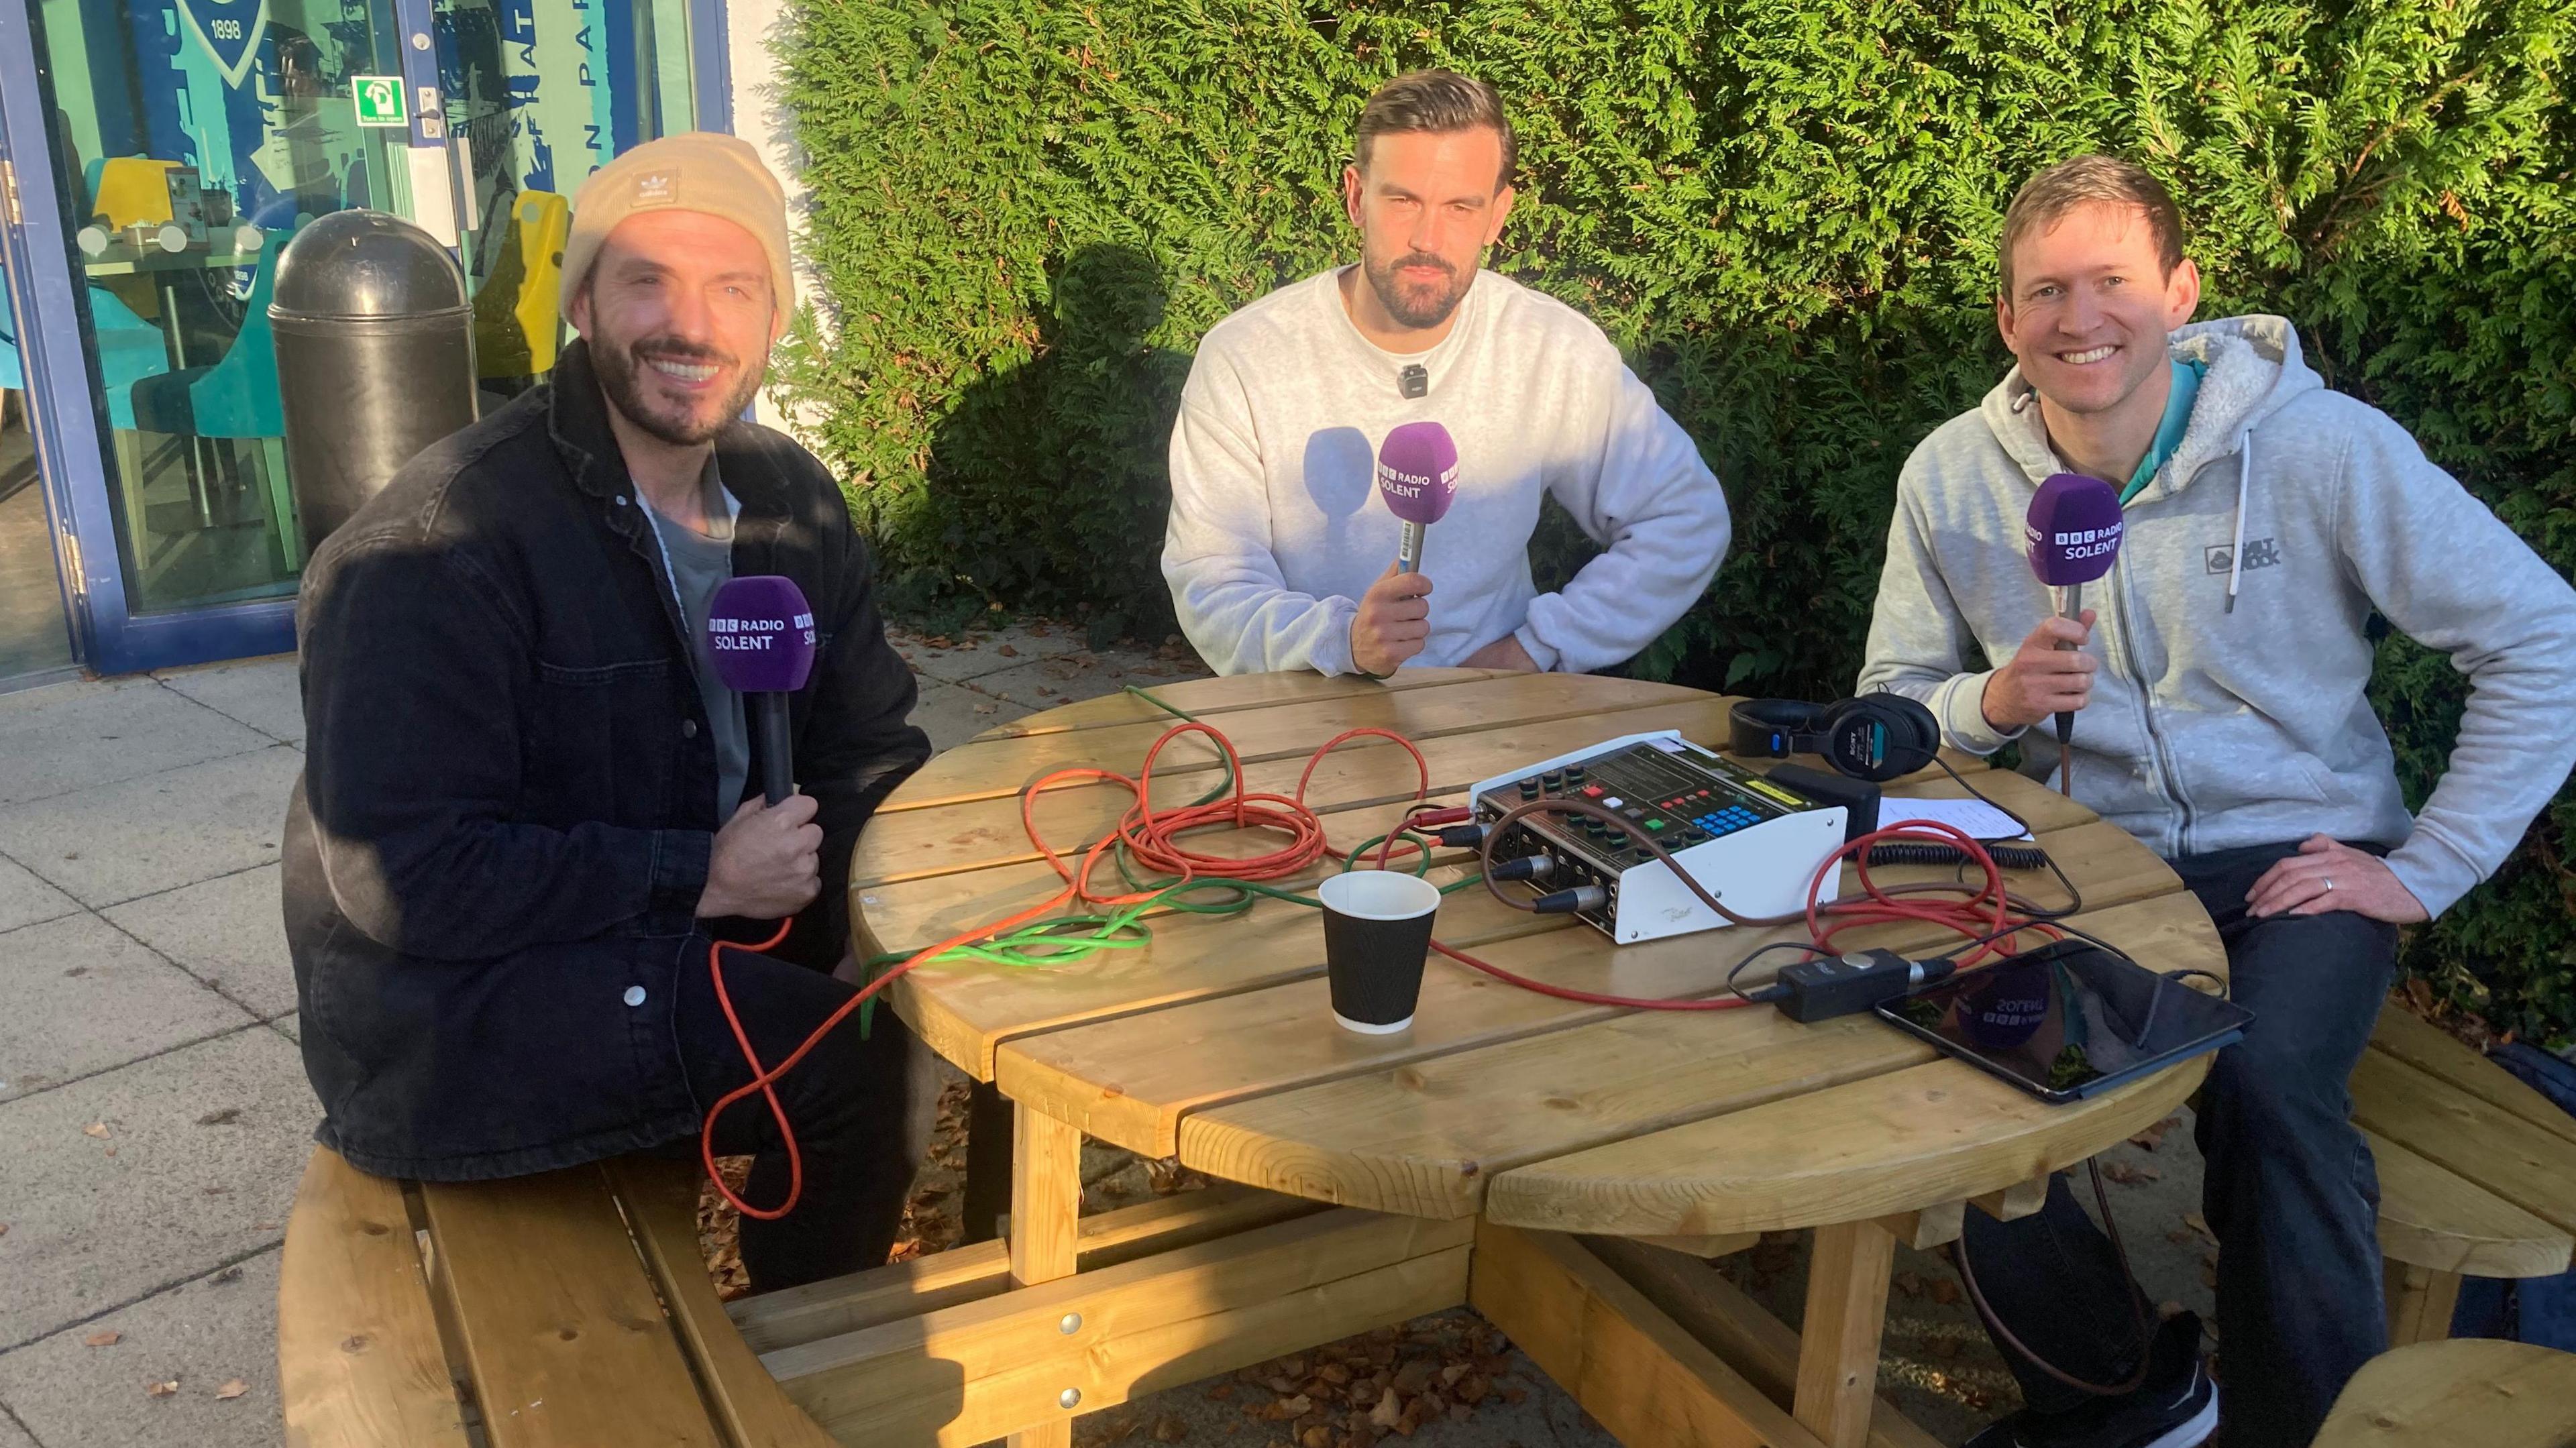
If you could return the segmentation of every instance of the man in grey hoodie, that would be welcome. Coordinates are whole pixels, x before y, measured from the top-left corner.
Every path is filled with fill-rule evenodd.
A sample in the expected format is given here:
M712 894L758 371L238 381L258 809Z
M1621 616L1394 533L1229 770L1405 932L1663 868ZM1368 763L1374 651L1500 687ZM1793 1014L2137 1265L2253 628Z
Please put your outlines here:
M2207 1165L2205 1215L2224 1245L2216 1308L2227 1364L2226 1442L2268 1448L2309 1442L2350 1373L2384 1347L2372 1154L2350 1120L2346 1083L2393 978L2398 926L2437 915L2501 863L2576 760L2576 592L2381 412L2322 386L2286 319L2258 315L2187 325L2200 297L2174 202L2140 167L2091 155L2051 166L2025 186L2005 216L1996 318L2017 365L1976 409L1935 430L1905 464L1860 687L1906 693L1933 708L1951 745L1984 755L2017 738L2034 773L2055 773L2060 748L2041 720L2073 709L2072 793L2165 857L2212 915L2228 948L2234 997L2256 1013L2246 1038L2214 1062L2196 1128ZM2217 1416L2188 1314L2140 1342L2118 1258L2060 1180L2042 1214L2008 1225L1972 1216L1964 1246L2029 1406L1973 1441L1985 1445L2177 1448L2204 1440ZM2448 770L2419 813L2404 807L2388 742L2366 698L2373 614L2450 657L2472 686ZM2126 537L2095 611L2064 621L2027 564L2021 525L2037 483L2059 471L2087 472L2122 490ZM2100 1386L2135 1385L2126 1393L2090 1394L2050 1370Z

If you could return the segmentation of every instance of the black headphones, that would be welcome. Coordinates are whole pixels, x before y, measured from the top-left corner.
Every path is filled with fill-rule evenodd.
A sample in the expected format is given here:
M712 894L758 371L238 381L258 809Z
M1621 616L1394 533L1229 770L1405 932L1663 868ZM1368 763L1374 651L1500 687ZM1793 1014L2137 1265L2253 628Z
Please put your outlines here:
M1775 758L1802 753L1820 754L1837 773L1864 781L1886 782L1931 764L1942 742L1939 726L1929 709L1913 699L1878 691L1828 705L1778 699L1742 701L1730 710L1730 752L1742 757Z

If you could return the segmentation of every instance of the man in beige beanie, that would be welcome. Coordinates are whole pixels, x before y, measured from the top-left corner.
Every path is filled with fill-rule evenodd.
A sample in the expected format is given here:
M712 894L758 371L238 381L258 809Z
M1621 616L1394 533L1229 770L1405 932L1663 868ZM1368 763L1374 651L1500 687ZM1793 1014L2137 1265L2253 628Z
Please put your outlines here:
M446 1180L518 1175L664 1145L694 1156L705 1106L753 1079L709 976L709 938L762 941L789 915L796 924L775 952L727 951L724 986L761 1059L782 1060L853 993L833 971L849 942L843 890L852 846L869 813L928 756L910 672L883 637L869 560L833 478L794 441L742 419L793 303L782 192L748 144L699 133L649 142L600 169L580 191L564 259L564 314L581 334L547 382L417 457L313 555L301 601L308 758L290 808L283 898L325 1142L371 1173ZM776 1086L804 1164L800 1204L780 1221L744 1221L742 1257L756 1287L779 1287L883 1263L908 1188L906 1035L888 1012L869 1035L837 1030ZM714 590L736 575L786 575L810 602L820 648L809 684L789 704L796 794L768 805L742 703L716 676L706 628ZM714 1150L756 1157L746 1197L774 1208L789 1190L786 1139L757 1101L717 1122Z

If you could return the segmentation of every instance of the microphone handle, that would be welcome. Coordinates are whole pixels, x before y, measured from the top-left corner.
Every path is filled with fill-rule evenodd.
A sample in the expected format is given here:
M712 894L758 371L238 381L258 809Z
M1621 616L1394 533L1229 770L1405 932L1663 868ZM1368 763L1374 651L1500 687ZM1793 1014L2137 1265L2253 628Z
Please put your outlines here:
M2062 759L2070 749L2074 715L2073 711L2059 711L2054 717L2056 738L2060 746ZM2080 620L2082 583L2067 585L2066 602L2060 616L2069 620ZM2062 651L2073 651L2077 647L2073 642L2061 640L2057 647Z
M763 786L767 804L774 807L794 792L791 730L787 694L773 692L750 694L750 710L761 756Z
M1406 520L1402 525L1402 531L1397 570L1402 573L1418 572L1427 530L1427 524Z

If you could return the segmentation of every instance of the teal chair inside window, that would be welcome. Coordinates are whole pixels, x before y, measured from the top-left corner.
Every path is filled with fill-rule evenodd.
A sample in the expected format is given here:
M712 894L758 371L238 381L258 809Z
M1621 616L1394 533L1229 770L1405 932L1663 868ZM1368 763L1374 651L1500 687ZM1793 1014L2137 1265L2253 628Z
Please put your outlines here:
M261 252L240 328L223 357L211 365L189 368L142 380L132 387L134 424L150 432L230 439L283 438L283 424L273 340L268 315L280 245L274 241Z
M284 564L290 571L301 565L302 554L283 446L283 417L273 335L268 315L278 260L288 237L273 234L260 254L239 329L222 358L208 366L188 368L140 380L131 387L131 422L121 423L150 433L254 443L270 516Z
M17 340L17 327L5 267L0 267L0 391L24 391L26 386Z

